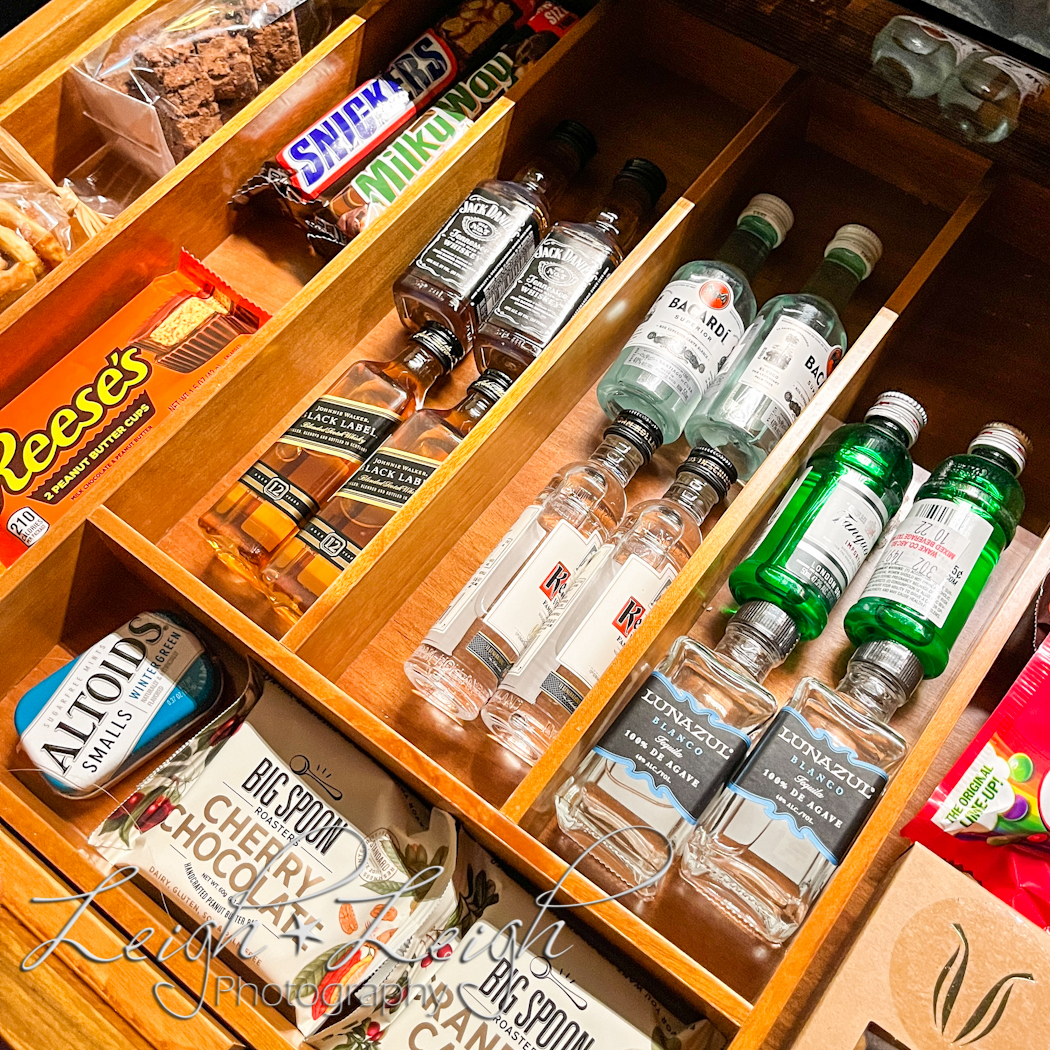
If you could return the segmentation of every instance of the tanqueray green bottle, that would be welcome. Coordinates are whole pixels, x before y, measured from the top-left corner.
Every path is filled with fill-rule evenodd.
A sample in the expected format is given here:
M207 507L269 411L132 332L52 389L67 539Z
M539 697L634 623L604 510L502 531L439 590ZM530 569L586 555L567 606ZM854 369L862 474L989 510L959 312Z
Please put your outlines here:
M899 509L914 472L909 450L928 419L922 405L904 393L892 391L881 394L861 423L846 424L835 430L813 455L772 516L766 532L752 553L733 570L728 583L737 602L764 601L774 604L794 620L803 641L817 637L827 624L828 616L881 535L888 521Z
M878 640L894 641L910 649L921 662L926 678L938 677L947 667L950 651L1007 544L1012 540L1026 504L1018 478L1024 467L1030 446L1027 436L1007 423L993 422L981 429L965 454L951 456L938 466L917 493L913 507L895 532L862 595L845 617L845 631L855 645Z

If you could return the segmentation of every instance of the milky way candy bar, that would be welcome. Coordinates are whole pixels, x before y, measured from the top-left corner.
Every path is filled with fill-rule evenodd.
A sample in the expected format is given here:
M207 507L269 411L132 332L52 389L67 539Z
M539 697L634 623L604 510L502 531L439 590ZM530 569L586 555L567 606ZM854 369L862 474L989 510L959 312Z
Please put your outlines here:
M533 14L538 0L462 0L452 13L413 42L378 76L361 84L354 92L281 149L233 198L233 204L275 204L294 219L302 222L322 209L331 197L346 186L359 165L464 74L476 68L497 51L504 41Z

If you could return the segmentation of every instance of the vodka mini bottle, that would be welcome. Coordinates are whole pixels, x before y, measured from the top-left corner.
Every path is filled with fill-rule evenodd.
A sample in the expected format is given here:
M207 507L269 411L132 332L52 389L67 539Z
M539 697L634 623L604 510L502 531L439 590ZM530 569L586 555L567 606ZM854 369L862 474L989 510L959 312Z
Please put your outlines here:
M792 616L804 641L813 639L823 631L830 613L880 537L887 524L900 507L914 471L909 451L926 421L926 412L916 400L893 390L880 395L861 423L842 425L817 449L774 513L759 544L731 573L728 584L737 601L765 600L779 606Z
M735 364L715 391L705 397L687 423L684 432L691 445L705 442L723 451L736 465L740 479L747 481L816 393L846 351L847 337L840 316L858 286L871 272L883 249L877 236L865 227L852 224L841 227L825 250L825 259L800 293L778 295L764 305L741 339Z
M912 508L892 536L863 593L846 615L844 626L849 639L858 645L874 639L889 638L910 649L920 659L927 677L937 677L945 670L951 649L977 601L1004 548L1012 540L1026 504L1018 478L1026 462L1030 442L1022 432L1005 423L989 423L975 436L966 454L952 456L939 465L917 492Z
M468 352L472 350L479 327L528 262L550 225L550 206L597 151L593 135L584 125L570 120L560 122L539 152L510 180L489 179L477 186L394 284L394 298L401 320L412 331L433 320L452 330Z
M701 543L701 524L737 479L731 463L716 450L703 446L692 450L663 497L634 506L605 547L589 563L533 637L480 714L489 732L498 742L530 764L536 761L635 631L647 613Z
M223 562L252 577L264 568L280 544L302 526L399 424L422 406L427 391L439 378L446 375L466 356L461 344L446 330L435 324L427 324L413 337L407 348L389 362L356 361L263 455L199 521L199 526Z
M942 118L967 138L975 142L994 143L1004 140L1018 124L1022 105L1026 99L1040 97L1050 80L1046 75L1008 56L978 51L963 60L941 88L938 97Z
M801 679L792 697L764 731L739 770L687 839L681 858L681 875L722 913L773 944L781 944L794 933L851 846L907 752L906 742L886 723L923 678L922 666L908 649L891 641L876 641L856 649L836 690L811 677Z
M640 410L662 426L665 444L680 438L685 422L732 362L741 336L756 314L756 301L750 285L771 250L781 244L794 220L787 203L768 193L753 197L714 260L689 262L677 270L597 387L598 400L611 419L622 409Z
M472 382L460 403L448 410L424 409L399 426L342 486L320 511L281 545L262 575L272 602L291 620L297 619L349 565L398 510L402 508L512 384L509 378L491 369Z
M888 83L898 97L927 98L935 95L963 58L981 48L966 38L919 17L908 15L899 15L892 18L875 38L872 50L873 71L884 81Z
M566 588L615 531L626 511L625 486L661 445L661 433L656 424L637 413L625 412L605 429L603 440L586 461L566 464L524 512L436 622L404 666L415 692L450 716L463 722L475 718L536 630L549 615Z
M660 169L648 160L637 158L628 161L614 181L610 193L585 222L558 222L547 234L478 333L474 351L479 370L493 366L513 377L520 375L595 292L624 257L636 233L641 219L653 208L666 187L666 180Z
M630 887L651 883L640 891L646 897L655 894L657 876L670 863L669 847L676 848L743 761L755 731L777 712L777 699L761 685L768 673L787 658L800 636L792 619L775 605L758 601L745 603L729 621L722 639L712 650L687 636L680 637L555 797L559 828L585 849L594 846L591 856Z

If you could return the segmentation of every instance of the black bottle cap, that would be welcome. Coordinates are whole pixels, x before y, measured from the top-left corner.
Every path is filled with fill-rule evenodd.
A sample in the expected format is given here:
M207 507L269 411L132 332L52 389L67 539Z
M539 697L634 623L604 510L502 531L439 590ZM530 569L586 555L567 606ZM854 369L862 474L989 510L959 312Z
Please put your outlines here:
M438 322L428 320L420 330L412 335L412 340L432 353L442 364L446 372L451 372L466 356L463 346L454 334Z
M597 151L597 142L589 128L577 121L569 119L560 122L553 130L550 136L550 140L556 140L565 144L572 148L577 155L581 170L593 158Z
M644 461L648 462L663 443L663 434L661 428L653 421L642 413L634 410L621 410L613 423L606 427L603 437L613 434L627 439L644 456Z
M737 481L738 474L735 466L723 453L707 445L702 444L693 448L684 462L680 465L676 474L687 471L701 476L719 495L720 500L724 500L733 484Z
M616 179L630 179L641 183L648 193L651 200L651 206L655 206L667 187L666 177L660 168L654 163L644 158L632 158L625 163Z
M490 368L482 372L480 376L471 383L467 390L474 392L481 393L497 401L512 385L513 379L501 371Z

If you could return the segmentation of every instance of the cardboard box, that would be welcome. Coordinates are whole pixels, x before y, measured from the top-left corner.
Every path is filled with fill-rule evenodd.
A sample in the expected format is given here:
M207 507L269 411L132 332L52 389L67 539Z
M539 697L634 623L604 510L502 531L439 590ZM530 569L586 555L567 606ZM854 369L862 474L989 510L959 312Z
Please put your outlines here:
M1050 1046L1050 936L922 846L911 847L888 878L877 904L795 1043L792 1050L948 1050L964 1046L982 1050L1042 1050Z

